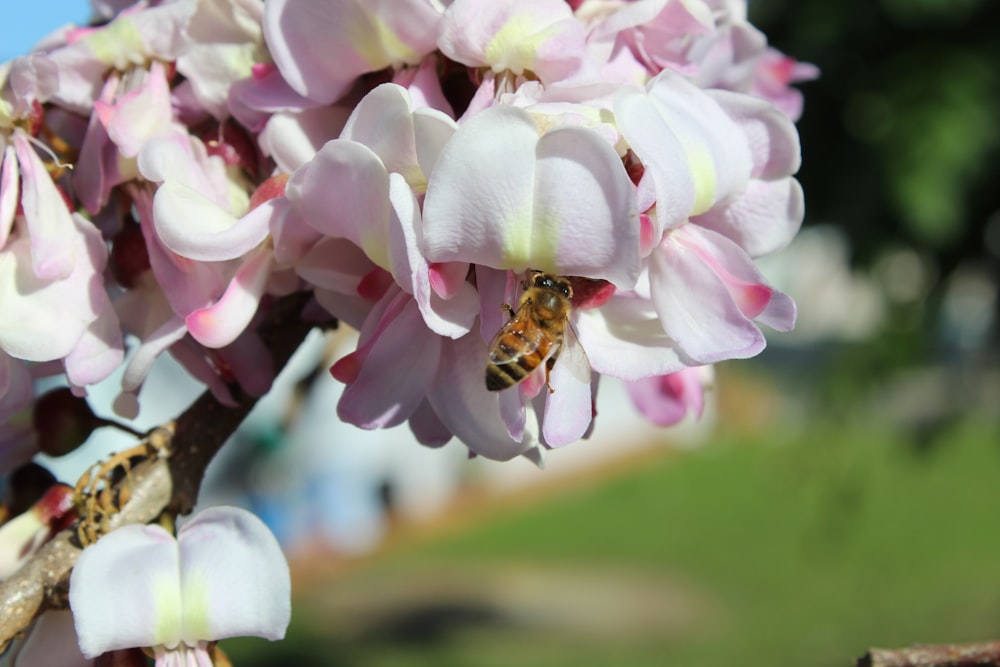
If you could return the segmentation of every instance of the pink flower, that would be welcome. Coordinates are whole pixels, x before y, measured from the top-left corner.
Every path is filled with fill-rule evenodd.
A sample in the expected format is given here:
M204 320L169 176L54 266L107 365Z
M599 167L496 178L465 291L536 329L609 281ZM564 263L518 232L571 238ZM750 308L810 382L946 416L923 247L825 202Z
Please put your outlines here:
M482 67L496 74L535 78L547 85L575 78L589 78L597 74L585 51L583 26L573 18L572 11L563 0L516 0L498 3L485 0L456 0L446 10L438 46L447 57L470 67Z
M440 10L433 3L422 0L383 0L362 2L358 0L332 0L318 4L305 0L273 0L266 3L263 21L265 38L277 68L292 90L315 103L328 104L339 99L360 75L386 68L417 64L424 55L434 50L441 20Z
M704 408L706 387L712 383L714 374L711 366L685 368L675 373L659 376L654 376L627 383L626 388L629 395L639 412L655 424L662 426L670 426L678 423L690 413L696 418L701 418Z
M659 386L646 410L662 423L695 406L689 369L758 353L765 344L760 324L785 331L795 323L795 304L765 281L753 261L786 245L803 221L798 139L793 123L801 97L789 86L816 73L768 47L765 36L748 23L743 0L599 0L431 1L187 0L129 7L105 0L96 6L107 25L66 30L45 41L39 53L0 67L0 309L0 350L12 381L0 398L6 411L24 411L23 361L60 363L77 394L122 363L122 333L140 339L123 372L117 411L134 416L143 380L160 354L170 353L226 403L232 403L231 382L259 395L274 376L254 328L275 296L308 289L318 305L361 332L358 347L333 364L332 373L346 384L338 416L365 429L408 424L421 441L436 446L455 436L477 453L502 460L521 454L538 461L543 447L560 447L587 435L593 423L601 374ZM530 270L568 277L575 293L551 373L536 372L512 389L490 392L483 381L489 345L523 295L521 282ZM79 155L73 176L59 175L54 146L60 155ZM11 432L3 436L26 447L31 443Z

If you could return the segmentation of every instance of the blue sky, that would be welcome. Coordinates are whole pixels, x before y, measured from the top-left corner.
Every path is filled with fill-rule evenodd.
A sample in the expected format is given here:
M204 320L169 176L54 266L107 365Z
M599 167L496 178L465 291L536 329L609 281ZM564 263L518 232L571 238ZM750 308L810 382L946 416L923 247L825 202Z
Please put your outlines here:
M67 23L84 23L91 16L89 0L0 0L3 10L0 22L0 62L4 62L18 55L24 54L41 38L53 30Z

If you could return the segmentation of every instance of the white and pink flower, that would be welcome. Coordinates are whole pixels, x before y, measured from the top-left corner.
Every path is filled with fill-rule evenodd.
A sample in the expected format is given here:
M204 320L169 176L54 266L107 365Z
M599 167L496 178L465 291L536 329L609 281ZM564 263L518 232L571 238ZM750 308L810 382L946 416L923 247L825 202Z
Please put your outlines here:
M15 378L23 362L59 362L78 392L121 365L123 332L140 339L123 375L118 411L134 416L142 383L156 357L170 352L227 403L233 381L254 394L266 391L273 376L253 327L272 296L307 289L323 309L361 331L358 347L333 364L333 374L348 385L337 409L341 418L367 429L408 423L424 443L438 445L455 435L473 451L499 460L568 444L590 432L600 375L618 377L658 396L703 365L758 354L766 342L759 324L786 331L794 325L795 305L762 277L753 260L784 247L798 230L803 214L797 133L798 93L788 85L816 73L768 47L739 0L537 1L497 3L484 0L310 3L305 0L179 0L152 6L100 3L105 26L62 31L42 44L37 53L4 66L0 114L0 308L17 316L0 322L0 347ZM500 304L518 302L521 278L529 269L569 276L577 287L569 342L550 376L551 393L537 377L499 395L484 388L485 347L507 318ZM58 154L78 154L74 176L61 175L49 139L57 122L65 135ZM6 404L22 411L22 389L6 390ZM677 399L697 413L689 391Z

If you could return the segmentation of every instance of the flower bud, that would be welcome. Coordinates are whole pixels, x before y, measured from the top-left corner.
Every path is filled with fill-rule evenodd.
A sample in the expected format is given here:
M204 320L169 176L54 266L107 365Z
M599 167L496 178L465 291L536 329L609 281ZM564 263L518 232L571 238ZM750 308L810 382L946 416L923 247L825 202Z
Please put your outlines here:
M110 269L115 281L125 288L131 288L135 286L140 276L151 268L145 240L139 225L127 223L114 237L110 257Z
M34 405L33 423L38 436L38 444L40 451L51 456L61 456L73 451L85 442L92 431L101 425L101 420L96 417L84 398L75 396L69 388L59 388L40 397Z
M253 141L243 129L232 122L221 125L213 125L205 127L194 133L204 142L209 155L220 157L227 166L236 166L245 170L249 174L255 177L258 172L259 156Z
M16 516L28 510L34 503L38 501L49 487L56 483L56 479L51 472L37 463L30 462L13 470L7 480L4 498L4 505L11 516Z
M70 524L75 517L74 500L74 488L64 484L55 484L30 509L4 524L0 529L0 581L14 574L52 535Z
M605 304L613 295L616 288L612 283L604 280L571 276L569 280L573 291L572 302L574 307L580 309L595 308Z

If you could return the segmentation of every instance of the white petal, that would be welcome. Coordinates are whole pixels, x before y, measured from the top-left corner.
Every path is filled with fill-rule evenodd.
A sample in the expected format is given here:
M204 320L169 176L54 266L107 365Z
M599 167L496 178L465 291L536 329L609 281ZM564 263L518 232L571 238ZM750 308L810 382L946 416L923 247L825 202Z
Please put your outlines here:
M264 203L238 219L196 190L176 181L165 181L154 196L154 220L157 233L165 246L180 255L200 261L221 261L240 257L266 238L274 208L273 200Z
M85 656L92 658L110 650L134 647L147 647L161 644L172 646L181 640L181 590L179 574L180 562L177 541L160 526L127 525L106 535L81 553L71 575L69 596L81 650Z
M652 375L662 375L682 369L689 365L682 359L674 342L666 335L651 302L637 297L617 295L600 308L577 312L576 327L581 344L586 351L592 367L598 373L629 380L633 380Z
M553 392L546 395L542 429L542 435L546 444L553 447L560 447L580 439L587 431L593 418L593 405L589 362L579 342L571 330L567 330L564 340L564 345L549 378Z
M357 142L339 139L327 142L312 161L302 167L291 176L286 187L287 196L300 211L307 224L325 235L353 240L379 266L389 269L387 228L389 220L389 175L380 159L371 149Z
M390 199L392 203L392 216L390 224L390 246L393 275L397 283L406 291L413 294L428 328L435 333L457 339L469 332L478 313L479 296L474 287L463 280L459 283L457 291L447 299L443 298L432 289L430 278L430 267L421 254L418 245L418 237L420 221L418 203L413 193L400 174L394 172L390 177Z
M263 150L272 157L283 172L291 173L314 157L321 147L328 141L337 137L341 131L348 116L348 111L340 107L317 107L297 112L283 112L272 114L258 139Z
M76 386L83 386L97 383L109 376L120 364L124 355L123 340L119 321L105 292L101 291L94 295L99 305L100 314L89 326L65 360L66 373L69 381Z
M687 240L689 224L672 233L650 256L650 277L652 297L664 328L684 353L701 365L732 358L749 358L759 353L765 346L764 336L757 327L742 311L717 271L697 252L682 242L680 234Z
M753 176L762 179L776 179L786 177L798 171L801 163L801 150L798 133L793 122L787 115L765 100L745 94L722 90L710 90L706 93L714 99L746 135L754 163Z
M387 83L376 87L358 103L347 122L339 138L354 141L368 146L383 162L387 171L399 173L411 183L424 180L418 167L410 97L405 88L395 84Z
M537 127L526 112L511 107L495 106L473 116L462 126L442 151L429 181L424 206L423 247L425 256L432 262L460 261L522 271L532 266L537 258L522 250L525 243L529 245L532 234L535 166L535 151L538 140Z
M569 126L555 129L545 134L538 143L535 186L534 225L531 241L531 267L561 274L606 279L625 290L635 284L639 271L639 238L640 228L633 187L617 154L596 132L586 128ZM547 255L552 257L548 267L541 261Z
M795 178L785 178L775 181L751 180L744 194L729 205L719 206L691 220L699 225L718 232L741 246L751 258L760 257L784 248L798 232L804 219L804 198L801 186Z
M511 459L525 452L531 443L511 439L506 425L500 417L497 393L488 391L485 385L485 367L488 356L486 343L475 331L457 340L442 339L442 356L449 361L441 364L436 381L428 396L431 404L443 424L472 450L488 458L502 461Z
M20 198L20 177L18 163L15 150L12 145L8 145L3 153L2 167L0 167L0 249L5 245L12 226Z
M193 645L200 640L215 640L238 636L257 636L273 640L283 639L290 617L290 576L287 562L276 539L263 522L248 511L233 507L214 507L202 511L179 530L181 585L184 605L183 638L187 644Z
M358 285L363 277L377 268L357 246L348 240L329 237L325 237L314 245L295 266L296 272L305 280L322 289L335 291L345 294L356 294Z
M19 163L23 188L21 202L31 242L31 260L37 277L49 280L67 277L74 270L74 263L78 261L76 245L74 241L73 222L65 201L57 189L44 165L21 131L13 133L13 143Z
M98 231L88 222L80 218L71 220L75 228L67 236L77 258L70 275L60 280L40 280L32 269L30 240L22 236L8 243L0 256L0 347L13 356L32 361L45 361L62 358L70 352L90 324L98 315L96 308L100 306L93 295L103 289L100 272L106 260L107 249Z

